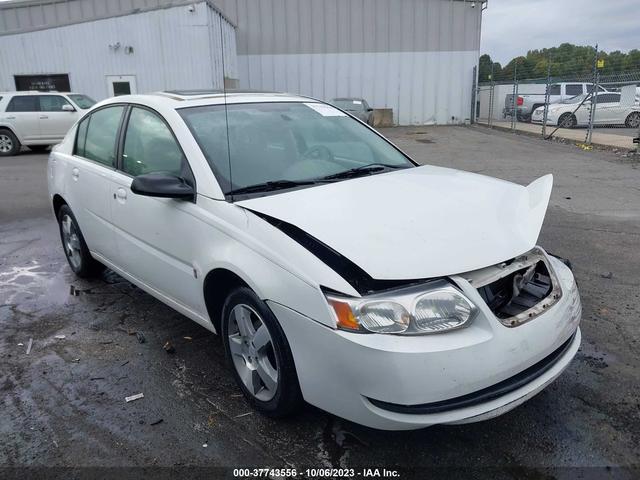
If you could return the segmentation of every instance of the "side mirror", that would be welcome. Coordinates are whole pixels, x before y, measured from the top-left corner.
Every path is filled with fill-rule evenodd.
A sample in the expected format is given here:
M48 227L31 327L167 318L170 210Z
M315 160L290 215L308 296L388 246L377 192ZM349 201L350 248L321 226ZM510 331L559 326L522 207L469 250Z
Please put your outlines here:
M73 112L77 111L76 110L72 105L68 104L64 104L63 106L62 104L62 111Z
M176 176L167 174L152 173L137 176L133 180L131 187L132 192L138 195L165 198L169 198L191 200L195 197L195 191L192 186L186 183L184 179Z
M368 112L372 112L375 110L372 108L368 108L367 110Z

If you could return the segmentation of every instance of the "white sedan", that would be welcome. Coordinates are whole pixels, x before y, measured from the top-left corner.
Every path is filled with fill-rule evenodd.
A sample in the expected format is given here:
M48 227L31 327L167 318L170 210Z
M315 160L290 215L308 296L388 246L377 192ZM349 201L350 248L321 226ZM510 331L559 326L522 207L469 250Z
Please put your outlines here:
M626 105L621 102L621 93L606 92L596 94L596 105L593 120L593 125L619 126L623 125L629 128L638 128L640 124L640 108L637 104ZM588 125L593 102L589 93L571 98L560 103L549 104L546 124L569 128ZM544 115L544 107L539 107L532 113L532 123L543 123Z
M232 373L248 402L266 415L281 416L294 412L305 401L334 414L371 427L398 430L489 419L515 407L545 388L567 367L580 346L581 305L574 277L565 263L536 245L552 189L552 175L543 176L526 187L475 174L432 166L420 166L370 127L332 106L303 97L266 93L164 92L156 94L120 97L101 102L80 120L49 156L48 187L69 266L79 276L91 276L106 266L207 329L221 334Z

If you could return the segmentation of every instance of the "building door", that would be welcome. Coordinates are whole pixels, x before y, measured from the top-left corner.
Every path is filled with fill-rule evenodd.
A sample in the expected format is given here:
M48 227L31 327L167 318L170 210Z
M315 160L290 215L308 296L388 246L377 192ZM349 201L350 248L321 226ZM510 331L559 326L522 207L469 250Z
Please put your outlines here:
M108 95L111 97L123 95L135 94L137 93L136 78L134 75L111 75L106 77L107 79Z

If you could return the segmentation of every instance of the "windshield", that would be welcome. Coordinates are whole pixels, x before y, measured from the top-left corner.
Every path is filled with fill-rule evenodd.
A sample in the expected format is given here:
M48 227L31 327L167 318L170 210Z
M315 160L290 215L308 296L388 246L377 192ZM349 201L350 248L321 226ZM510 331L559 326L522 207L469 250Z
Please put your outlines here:
M359 122L329 105L318 103L254 103L250 104L228 104L226 113L224 105L211 105L185 108L178 110L195 138L212 168L225 195L253 186L271 183L270 187L291 188L298 186L293 183L308 184L317 181L337 181L347 178L415 166L412 162L388 142Z
M89 97L85 95L81 94L69 94L68 97L81 109L88 109L95 105L96 101Z
M364 110L364 106L362 101L357 99L334 99L331 103L337 107L344 110L349 111L359 111Z

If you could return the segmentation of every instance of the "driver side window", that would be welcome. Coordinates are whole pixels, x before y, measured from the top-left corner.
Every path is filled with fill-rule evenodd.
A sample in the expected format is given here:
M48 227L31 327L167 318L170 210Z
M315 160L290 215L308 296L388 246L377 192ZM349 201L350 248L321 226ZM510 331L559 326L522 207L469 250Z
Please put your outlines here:
M164 173L181 176L183 171L183 165L185 161L183 154L172 133L164 121L156 114L144 108L133 107L128 121L124 145L122 170L126 173L135 176L151 173Z

